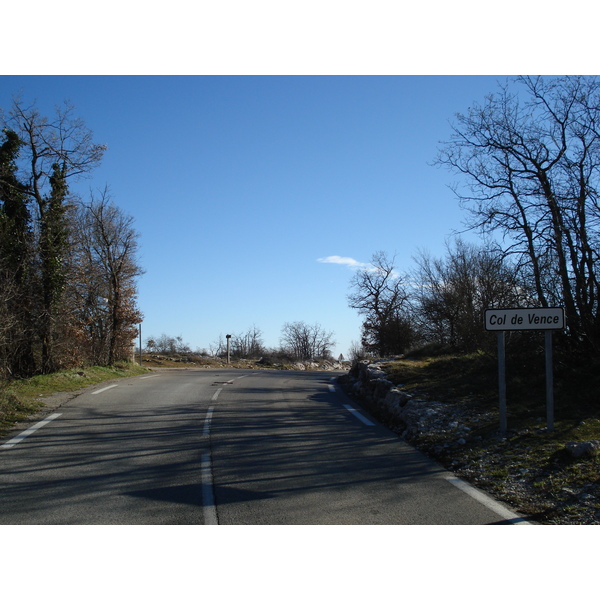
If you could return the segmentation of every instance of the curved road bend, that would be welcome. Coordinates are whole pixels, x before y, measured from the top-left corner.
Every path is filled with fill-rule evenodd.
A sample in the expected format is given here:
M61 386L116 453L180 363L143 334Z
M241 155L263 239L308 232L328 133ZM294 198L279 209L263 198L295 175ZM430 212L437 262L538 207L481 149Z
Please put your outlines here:
M32 429L0 439L0 524L474 524L523 522L517 515L461 482L364 413L333 385L330 373L311 372L217 370L167 371L92 387L56 411L51 418Z

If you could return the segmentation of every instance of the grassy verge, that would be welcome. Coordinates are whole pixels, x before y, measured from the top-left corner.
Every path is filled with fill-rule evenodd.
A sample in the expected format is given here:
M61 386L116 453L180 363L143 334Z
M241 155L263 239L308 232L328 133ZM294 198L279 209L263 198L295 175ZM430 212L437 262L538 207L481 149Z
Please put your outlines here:
M147 369L131 363L124 363L109 367L90 367L63 371L47 375L39 375L28 379L9 382L0 383L0 435L4 434L16 423L23 420L44 407L43 398L58 392L72 392L104 381L121 377L128 377L146 373Z
M485 353L399 360L386 365L385 369L390 379L408 392L424 394L445 402L458 404L468 402L471 406L498 416L498 386L496 357ZM555 410L555 434L577 440L593 437L600 439L600 425L594 425L600 416L600 369L593 367L575 368L560 364L555 367L554 384ZM507 363L507 409L509 429L513 431L529 427L540 427L546 424L546 390L543 356L522 357Z
M427 357L399 360L385 365L389 378L407 392L455 406L463 417L458 425L424 432L411 442L456 473L542 523L581 524L600 523L600 456L575 459L565 450L567 442L576 441L600 440L600 370L590 366L579 366L559 360L555 362L555 407L554 432L549 432L546 427L544 354L517 355L507 360L507 395L508 431L505 437L498 435L499 419L496 357L480 353L470 355Z

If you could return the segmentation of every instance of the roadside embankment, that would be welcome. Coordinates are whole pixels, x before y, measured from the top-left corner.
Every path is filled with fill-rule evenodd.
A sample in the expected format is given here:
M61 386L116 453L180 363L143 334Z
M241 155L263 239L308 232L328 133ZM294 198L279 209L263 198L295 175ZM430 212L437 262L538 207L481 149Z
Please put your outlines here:
M382 360L355 362L348 374L338 378L345 391L388 428L457 475L509 505L532 521L548 524L600 524L600 421L597 412L588 413L585 417L566 415L556 420L556 430L549 432L540 413L544 410L535 403L522 414L510 413L511 427L504 436L499 433L499 417L496 402L478 394L481 390L474 381L478 376L476 370L469 371L465 361L459 363L463 370L440 365L443 375L434 382L427 380L437 374L430 361L425 367L407 367L408 361L400 361L411 374L421 370L419 376L410 376L410 384L404 385L397 376L398 360ZM490 384L487 371L484 378ZM441 379L448 385L440 385Z
M345 388L384 424L408 441L412 441L430 432L451 433L459 445L470 428L464 422L484 417L479 413L469 415L467 407L443 402L421 394L404 392L401 384L393 384L383 367L393 361L382 359L373 361L364 360L355 363L347 375L339 379Z

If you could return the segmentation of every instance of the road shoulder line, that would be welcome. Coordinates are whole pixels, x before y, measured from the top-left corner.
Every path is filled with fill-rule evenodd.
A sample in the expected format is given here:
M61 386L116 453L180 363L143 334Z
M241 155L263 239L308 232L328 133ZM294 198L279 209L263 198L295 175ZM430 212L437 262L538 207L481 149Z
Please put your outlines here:
M343 404L344 408L349 411L352 415L358 419L363 423L368 426L375 426L375 424L365 417L357 410L348 404Z
M110 385L95 391L90 393L93 395L99 394L104 392L115 387L118 387L118 384L114 384Z
M503 518L507 523L523 525L532 523L502 505L498 502L477 489L465 481L451 474L443 475L447 481Z
M8 449L13 447L21 441L39 429L62 415L62 413L54 413L45 419L39 422L18 435L2 445L0 448L4 448Z

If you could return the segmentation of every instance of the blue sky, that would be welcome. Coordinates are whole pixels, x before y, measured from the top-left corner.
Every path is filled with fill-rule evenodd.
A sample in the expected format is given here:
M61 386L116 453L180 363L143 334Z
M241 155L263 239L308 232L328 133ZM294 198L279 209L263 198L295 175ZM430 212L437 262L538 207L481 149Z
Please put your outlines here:
M366 264L377 250L395 254L400 272L413 267L412 257L421 248L442 255L447 237L461 226L464 216L448 187L454 180L448 172L431 167L440 140L448 139L452 116L493 91L499 78L482 73L592 73L597 71L595 36L581 33L581 11L590 12L589 4L574 0L568 12L540 11L538 4L510 0L500 9L469 0L409 4L375 0L366 4L327 0L282 3L271 0L186 3L176 0L160 10L141 10L138 2L108 0L100 8L59 0L51 5L12 3L3 14L6 23L28 23L26 44L21 27L6 27L2 37L4 62L0 66L0 107L7 107L13 94L22 91L25 100L36 100L44 113L67 98L95 134L95 141L109 145L102 166L75 187L82 196L108 185L115 203L134 218L140 237L140 261L146 272L139 282L139 305L144 314L143 336L180 335L194 348L207 348L222 334L243 332L256 325L268 346L277 346L284 322L299 320L319 324L336 335L335 353L346 353L351 342L360 336L360 317L347 306L348 285L353 273L351 267L322 259L337 256Z
M146 272L139 282L139 304L144 315L143 336L180 335L194 348L207 348L222 334L243 332L254 325L260 329L268 346L278 346L282 326L288 321L314 322L335 333L336 354L347 352L351 342L360 338L360 317L346 305L352 267L323 260L336 255L367 264L376 250L396 254L400 272L413 267L412 258L420 248L439 256L451 231L460 229L464 215L447 186L454 180L449 173L431 166L439 141L449 137L452 115L483 99L505 77L473 76L5 76L0 78L0 106L7 107L13 94L21 92L26 100L35 100L44 113L67 98L94 133L95 140L109 146L101 167L89 178L72 187L84 196L108 184L114 202L134 218L140 237L140 261Z

